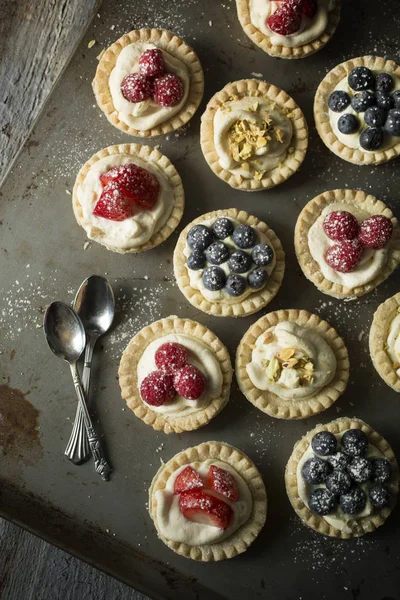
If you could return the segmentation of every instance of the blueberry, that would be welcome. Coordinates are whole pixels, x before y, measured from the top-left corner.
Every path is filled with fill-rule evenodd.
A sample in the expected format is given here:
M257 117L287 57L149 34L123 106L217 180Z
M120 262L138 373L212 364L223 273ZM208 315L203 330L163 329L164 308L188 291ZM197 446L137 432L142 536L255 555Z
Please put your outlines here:
M347 471L353 480L358 483L363 483L369 480L372 474L372 463L367 459L359 456L355 456L350 462L347 467Z
M349 113L345 113L339 117L337 124L339 131L343 134L347 135L356 132L359 127L359 122L357 117Z
M342 511L346 514L354 515L360 512L365 508L366 502L366 496L363 490L357 487L354 487L344 494L341 495L339 500Z
M204 268L206 264L206 258L203 252L198 250L195 250L188 256L187 261L187 267L192 270L198 270Z
M385 507L389 504L390 498L390 494L388 490L385 486L381 484L377 484L369 489L369 495L371 503L374 507L380 509Z
M380 107L376 106L372 106L367 109L364 114L364 119L366 124L371 127L380 127L384 125L386 118L387 114L385 110Z
M208 262L216 265L220 265L228 260L230 252L228 247L221 241L213 242L206 250L205 253Z
M213 232L216 238L220 239L224 239L232 235L234 228L233 224L228 218L222 217L216 220L212 226Z
M352 486L352 482L349 474L344 471L340 470L336 470L329 474L326 480L326 487L331 493L335 495L339 495L344 494L348 492Z
M229 259L228 264L232 272L237 273L244 273L248 271L251 267L252 263L251 256L243 250L237 250L233 252Z
M330 467L327 462L317 457L312 457L306 461L302 467L302 475L304 479L307 483L314 484L318 484L323 483L326 479L330 471Z
M373 89L374 85L374 78L373 74L370 69L362 66L353 69L350 73L348 77L348 83L351 88L356 91L371 89Z
M394 83L393 79L390 74L383 72L385 73L380 73L376 75L375 80L375 89L380 91L389 92L393 89Z
M259 268L261 269L256 269L249 274L247 280L250 287L255 289L259 289L263 287L268 279L269 276L266 270Z
M244 249L251 248L257 242L255 230L251 227L246 225L239 225L234 231L232 236L233 240L237 247Z
M399 108L400 110L400 90L396 90L392 95L393 104L395 108Z
M231 275L227 278L226 285L226 290L229 295L234 296L241 296L245 292L246 288L246 280L242 276L238 275Z
M338 90L331 93L328 100L328 106L332 111L337 112L341 112L349 106L350 102L350 96L344 91Z
M388 134L396 136L400 136L400 109L393 109L388 112L387 119L384 128Z
M333 455L337 449L337 441L336 436L332 433L328 431L320 431L312 438L311 445L312 448L315 453L321 456Z
M192 250L204 250L213 242L214 238L212 231L207 227L203 225L196 225L189 230L187 237L187 242L189 246Z
M351 102L351 108L358 113L367 111L365 110L375 104L375 96L372 92L368 91L362 91L357 93L352 97Z
M371 480L378 483L384 483L390 480L392 473L392 466L389 460L382 458L376 458L371 460L372 468L372 475Z
M342 470L345 469L350 460L350 457L344 453L339 451L334 454L327 457L327 461L333 469L338 469Z
M381 91L377 91L376 94L376 105L385 110L390 110L391 107L392 109L393 104L393 100L391 96L386 92Z
M225 287L226 279L226 275L222 268L216 266L212 266L205 269L203 273L202 278L203 284L206 289L212 291L216 291L220 290Z
M373 151L379 149L383 144L383 133L381 129L371 127L362 132L359 139L361 147L365 150L369 151Z
M345 453L351 456L361 456L365 454L368 448L368 438L366 434L360 429L350 429L345 431L341 439L342 447Z
M251 252L251 256L256 266L266 266L270 264L273 260L274 256L274 252L272 248L266 244L260 243L253 247Z
M322 516L327 515L335 510L336 506L336 500L334 496L327 490L323 488L315 488L310 494L308 500L308 504L311 511L316 514Z

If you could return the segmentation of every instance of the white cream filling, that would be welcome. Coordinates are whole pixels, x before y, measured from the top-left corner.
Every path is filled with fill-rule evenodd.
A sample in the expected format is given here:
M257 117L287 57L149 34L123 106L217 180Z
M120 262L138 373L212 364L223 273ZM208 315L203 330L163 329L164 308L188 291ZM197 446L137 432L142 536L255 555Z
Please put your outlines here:
M179 507L179 495L174 495L174 484L177 477L182 470L189 465L184 465L171 474L164 490L157 490L155 494L157 502L157 520L159 531L167 540L185 543L192 546L197 545L204 545L219 542L230 537L241 526L249 519L252 509L252 496L247 484L239 474L227 463L211 459L201 462L189 463L205 480L210 466L215 465L229 472L233 477L237 485L239 496L237 502L233 502L223 496L224 501L232 508L233 516L231 523L225 530L212 526L191 521L182 514Z
M184 89L184 94L181 100L177 105L170 107L162 107L155 103L151 98L140 103L132 103L125 99L121 90L122 81L127 75L139 72L139 59L145 50L158 48L152 44L137 42L124 47L118 56L115 66L109 77L109 87L115 109L118 111L118 119L134 129L145 131L165 122L180 111L185 104L189 91L190 80L188 70L183 62L162 49L166 73L173 73L181 79Z
M106 245L122 249L140 246L147 242L155 232L161 229L168 219L173 208L174 196L170 183L162 171L153 163L144 161L131 155L115 154L101 159L91 166L83 182L77 188L77 198L82 208L83 216L81 224L85 230L89 238L100 242ZM156 177L160 186L158 200L152 210L141 210L131 217L122 221L115 221L94 215L93 211L104 187L100 180L100 175L115 167L131 163L146 169Z
M336 358L330 347L319 334L311 330L291 322L279 322L276 326L270 328L257 338L255 347L252 352L252 361L246 365L246 369L250 379L257 389L269 391L284 399L303 399L313 397L332 381L336 371ZM310 373L312 380L301 381L301 377L309 372L299 368L283 368L277 381L273 381L268 378L266 363L271 361L280 350L290 348L297 350L292 358L300 359L305 358L310 360L314 368ZM268 344L267 340L272 332L274 338Z
M206 379L206 384L205 391L199 399L195 400L189 400L177 394L172 400L161 406L151 406L150 408L155 412L173 416L174 418L187 416L205 408L214 399L219 397L222 391L223 377L218 359L209 347L199 339L191 336L180 334L169 334L155 340L147 346L139 361L137 368L138 384L139 388L144 378L157 369L155 362L155 354L157 350L162 344L169 343L177 343L185 346L188 351L188 364L194 365L202 372Z
M245 291L241 296L235 297L228 294L225 289L214 291L206 289L202 280L202 276L204 269L196 270L192 270L188 268L190 282L190 286L194 289L199 290L204 297L211 302L222 302L226 304L235 304L241 302L253 293L261 291L247 286ZM257 230L258 239L257 243L263 243L270 246L273 250L273 245L265 234ZM221 241L233 250L238 250L231 236ZM267 267L262 267L267 271L270 276L276 264L275 250L273 260ZM223 269L227 276L231 273L227 261L217 266ZM186 242L184 250L184 255L186 258L190 255L192 251ZM214 218L202 222L201 224L209 227L217 220ZM249 273L257 267L253 264L250 270L240 275L246 279ZM236 227L242 223L232 218L228 218ZM243 250L251 255L251 248ZM209 266L215 266L207 262L205 268Z
M387 340L387 350L389 355L392 360L394 365L399 365L400 363L400 314L398 314L392 321L390 325L389 332ZM400 376L400 367L398 366L396 369L396 373L399 378Z
M309 250L313 258L318 264L324 277L331 282L339 284L351 290L358 286L367 284L376 278L380 273L387 260L387 247L378 250L367 248L364 249L361 259L354 271L347 273L342 273L335 270L329 266L325 260L325 255L328 248L336 243L327 236L324 231L323 226L324 219L330 212L337 211L345 211L349 212L355 216L359 223L372 215L351 204L339 202L325 207L321 214L311 227L308 233L308 242Z
M245 97L239 100L228 101L214 113L214 144L221 167L234 174L247 178L253 178L256 171L269 171L284 161L292 136L292 122L278 110L271 107L270 103L263 98L255 97ZM238 120L246 120L260 125L261 120L272 118L273 124L280 128L283 136L283 141L279 143L272 132L272 140L265 146L256 150L256 157L240 163L235 161L230 154L229 147L229 130ZM249 170L243 169L241 164L246 162L249 166ZM250 110L257 104L257 111Z

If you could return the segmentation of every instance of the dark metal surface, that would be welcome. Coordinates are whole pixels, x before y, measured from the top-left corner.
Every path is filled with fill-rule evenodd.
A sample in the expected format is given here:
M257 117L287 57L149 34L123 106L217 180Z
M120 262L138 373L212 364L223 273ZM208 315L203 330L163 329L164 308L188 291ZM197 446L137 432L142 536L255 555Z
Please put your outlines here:
M375 374L367 349L368 330L376 306L399 289L399 273L367 297L354 303L339 302L319 293L301 274L293 251L293 230L300 208L319 192L338 187L362 188L387 202L399 218L398 161L377 167L357 167L343 162L327 150L315 132L312 115L313 93L324 74L338 62L371 52L400 59L398 4L391 2L344 2L342 21L334 38L321 53L302 61L281 61L269 58L246 38L237 21L234 1L192 0L176 3L160 0L151 3L114 0L105 4L53 94L1 191L0 260L1 345L0 430L0 513L157 598L254 598L267 596L279 600L320 596L328 600L400 598L400 520L398 508L383 528L359 540L339 541L324 538L302 526L291 509L284 490L283 471L294 442L319 421L328 422L339 414L362 417L387 438L400 457L399 398ZM131 337L146 323L170 314L193 318L209 326L229 347L232 357L243 333L260 314L239 321L211 318L189 306L173 282L171 260L176 234L160 247L138 256L112 254L94 242L84 251L85 236L73 217L70 194L76 173L85 160L102 147L133 140L112 127L96 107L90 85L100 50L129 29L152 25L175 31L196 48L205 70L206 88L203 107L183 132L147 142L156 145L172 160L182 177L188 203L182 225L210 209L241 206L266 221L278 233L287 254L287 270L281 291L267 310L294 307L315 311L337 328L349 347L352 372L348 391L332 408L315 418L300 422L277 421L264 415L247 402L233 383L230 404L205 428L175 437L154 432L127 410L120 397L117 374L120 355ZM165 461L184 448L209 439L224 440L241 448L255 460L264 478L270 498L267 525L249 551L235 559L216 564L197 564L177 556L159 541L146 509L148 487L162 457ZM290 93L304 110L310 129L310 150L299 173L278 188L258 195L234 191L212 174L199 149L199 118L209 97L229 81L250 76L255 72ZM40 325L45 305L56 299L72 301L81 281L94 272L107 277L115 289L117 308L114 326L96 346L93 369L93 392L96 396L96 425L104 430L114 471L108 484L101 481L90 462L76 468L63 455L76 407L68 369L48 351ZM88 50L88 41L96 39L96 45Z

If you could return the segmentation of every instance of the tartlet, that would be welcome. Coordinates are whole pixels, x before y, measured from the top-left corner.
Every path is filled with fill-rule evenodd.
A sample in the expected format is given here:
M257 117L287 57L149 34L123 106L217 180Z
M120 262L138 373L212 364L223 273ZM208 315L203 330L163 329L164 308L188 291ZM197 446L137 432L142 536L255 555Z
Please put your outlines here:
M395 390L396 392L400 392L400 350L399 346L400 342L400 293L397 293L380 305L374 315L369 337L369 345L371 357L375 368L385 383Z

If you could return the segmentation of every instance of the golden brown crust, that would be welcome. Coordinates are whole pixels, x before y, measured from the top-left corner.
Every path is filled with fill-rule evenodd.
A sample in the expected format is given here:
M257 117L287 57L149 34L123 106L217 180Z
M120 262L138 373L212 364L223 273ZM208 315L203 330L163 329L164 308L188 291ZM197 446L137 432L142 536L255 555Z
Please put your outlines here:
M273 417L283 419L303 419L319 413L331 406L346 389L349 376L349 362L347 349L342 339L333 327L319 317L304 310L289 309L272 312L262 317L250 327L243 337L239 345L236 356L236 376L240 389L247 399L259 409ZM326 387L313 397L305 399L284 399L271 392L260 390L255 387L248 375L246 367L252 360L252 352L260 335L264 334L266 330L284 321L289 321L319 334L328 344L334 353L337 363L335 377Z
M145 327L134 336L123 353L121 360L118 374L122 397L135 415L156 430L162 430L167 434L194 430L206 424L222 410L228 401L232 377L232 367L228 351L216 335L207 328L199 323L188 319L182 319L175 317L169 317L154 322ZM202 341L214 355L218 361L223 378L222 388L219 397L215 398L204 408L186 416L177 417L153 411L150 406L142 400L138 386L137 368L140 359L149 344L158 338L174 333L195 337Z
M399 474L397 462L392 449L385 439L368 425L360 419L343 417L326 424L318 425L295 444L292 454L287 464L285 474L286 491L293 508L304 523L318 532L333 537L347 539L353 537L358 537L374 530L383 524L392 511L395 502L390 506L379 510L375 509L373 514L350 521L351 533L339 530L328 523L324 518L312 513L299 496L297 478L297 466L303 455L309 447L313 436L320 431L329 431L335 434L343 432L349 429L361 429L368 435L369 443L376 447L391 463L393 471L390 487L392 494L397 495L399 487Z
M159 245L167 239L174 231L178 225L182 217L184 209L184 192L181 178L173 165L168 158L157 150L151 147L138 144L121 144L119 145L110 146L99 151L95 154L83 165L78 174L74 185L72 199L73 209L75 217L79 225L83 226L83 214L81 205L78 199L77 192L78 188L83 182L91 166L106 156L111 156L117 154L126 154L152 164L156 165L169 181L174 195L174 203L170 216L164 225L144 244L130 248L123 249L106 245L101 240L101 235L95 241L105 246L108 250L120 253L136 253L151 249Z
M369 338L369 344L371 357L375 368L385 383L395 390L396 392L400 392L400 379L397 373L392 360L387 351L387 340L390 327L393 320L400 313L400 291L380 305L374 315Z
M273 231L263 222L256 217L237 209L226 209L207 213L199 217L187 225L180 235L174 253L174 272L179 288L186 298L192 305L206 313L221 317L230 316L238 317L250 315L265 307L276 295L282 282L285 268L285 255L280 241ZM195 225L210 219L222 216L235 219L241 223L249 225L257 229L266 235L272 244L276 259L276 264L264 288L253 293L241 302L234 304L225 304L221 302L211 302L202 295L200 291L191 287L184 251L188 232Z
M369 152L365 151L361 148L351 148L343 144L336 135L331 126L329 115L328 102L329 96L339 82L344 78L348 76L352 69L359 66L364 66L370 69L382 71L392 74L399 78L400 76L400 66L393 61L374 56L366 56L349 60L338 65L327 74L322 81L319 86L316 93L314 103L314 114L317 130L322 140L331 151L343 159L354 164L363 165L379 164L396 158L400 153L400 141L392 147L385 150L380 150L373 152Z
M298 170L305 157L308 144L308 128L303 113L294 100L285 92L279 88L266 82L249 79L229 83L212 97L208 103L205 111L201 118L201 146L205 159L214 173L232 187L245 191L259 191L274 187L285 181ZM282 163L271 170L266 172L260 181L253 179L245 179L221 167L214 143L214 112L226 102L233 99L240 99L247 96L263 97L275 104L277 108L287 114L292 123L293 129L292 139L288 153Z
M189 448L178 454L160 468L153 480L149 492L149 511L161 540L175 552L185 557L200 561L217 561L233 557L245 551L258 535L266 520L267 504L267 497L265 487L259 471L252 461L241 451L225 443L213 441L203 443L193 448ZM165 488L168 479L177 469L183 465L198 461L204 461L210 458L224 462L233 467L244 480L250 489L253 501L252 511L248 520L230 537L220 542L202 546L193 546L183 543L169 541L161 535L157 521L157 505L156 492Z
M257 28L251 23L249 0L236 0L238 17L243 29L248 37L265 52L271 56L286 59L298 59L307 57L319 51L326 45L333 35L336 29L340 19L340 0L336 0L334 9L328 13L328 22L325 31L317 38L313 41L296 48L289 48L282 46L273 45L270 40L270 37L266 35Z
M110 123L124 132L137 137L149 137L167 134L181 127L189 121L196 111L202 99L204 90L204 78L201 64L194 50L180 38L165 30L151 29L141 29L132 31L122 36L101 54L95 77L92 84L98 106L105 114ZM114 106L108 83L111 72L115 66L118 56L124 47L136 42L151 43L174 56L184 63L188 70L190 80L189 95L182 109L167 121L148 130L136 130L120 120L117 111Z
M301 268L305 276L316 285L321 292L337 298L354 299L368 293L389 277L398 266L400 262L400 230L397 220L389 208L382 202L371 195L359 190L333 190L324 192L308 202L299 215L295 229L295 251ZM308 234L311 227L320 216L325 207L335 202L342 202L354 205L371 215L381 214L391 219L393 224L393 235L389 244L387 261L379 276L368 283L349 290L340 284L332 282L325 278L318 264L313 258L310 252L308 242Z

